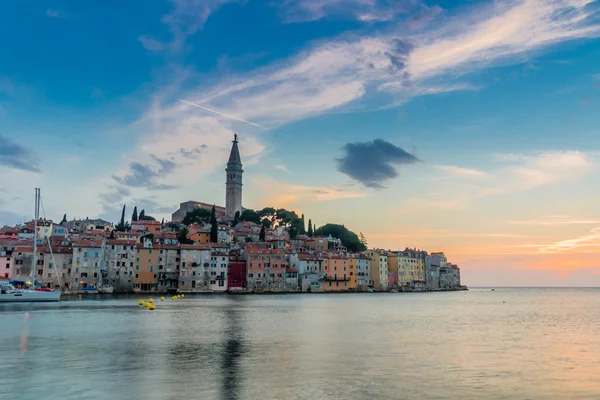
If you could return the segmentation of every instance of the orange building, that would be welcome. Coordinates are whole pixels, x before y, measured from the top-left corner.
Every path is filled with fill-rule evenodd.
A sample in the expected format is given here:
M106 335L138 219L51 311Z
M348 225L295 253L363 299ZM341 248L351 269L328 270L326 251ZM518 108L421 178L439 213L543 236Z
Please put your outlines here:
M158 283L159 259L160 249L158 245L154 245L149 241L145 241L144 244L138 244L136 249L135 260L134 280L133 285L133 291L140 292L156 291Z
M349 259L344 256L336 254L322 254L323 262L323 279L321 282L321 289L324 291L348 291L350 288L350 282L352 278L356 279L355 270L356 272L356 264L354 263L352 267Z

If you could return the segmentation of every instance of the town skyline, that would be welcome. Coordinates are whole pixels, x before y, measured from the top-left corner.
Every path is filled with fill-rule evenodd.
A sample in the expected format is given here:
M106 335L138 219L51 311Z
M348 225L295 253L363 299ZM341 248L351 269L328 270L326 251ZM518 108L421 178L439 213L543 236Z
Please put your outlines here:
M263 1L171 1L150 3L142 16L132 3L101 7L48 0L19 13L17 5L3 4L0 22L5 29L5 61L0 69L0 226L32 220L34 187L41 187L48 219L98 217L117 223L123 204L167 221L182 201L195 200L225 207L225 164L236 132L244 165L243 207L258 209L270 206L298 211L317 224L338 223L365 235L371 248L396 249L407 247L447 252L460 267L466 286L600 286L600 170L600 141L598 133L600 90L598 1L565 0L510 2L385 2L296 0L279 4Z

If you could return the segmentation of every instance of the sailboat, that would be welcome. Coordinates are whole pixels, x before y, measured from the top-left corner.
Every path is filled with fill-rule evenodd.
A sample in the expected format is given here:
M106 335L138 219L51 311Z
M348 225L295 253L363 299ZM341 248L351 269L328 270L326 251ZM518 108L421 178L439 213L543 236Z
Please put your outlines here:
M37 224L39 220L39 211L41 198L40 189L36 187L35 192L35 209L34 218L35 222L34 229L33 254L33 259L31 269L31 287L24 289L17 289L9 282L4 281L0 283L0 302L52 302L59 301L60 299L61 292L45 288L36 288L35 281L35 274L37 263Z

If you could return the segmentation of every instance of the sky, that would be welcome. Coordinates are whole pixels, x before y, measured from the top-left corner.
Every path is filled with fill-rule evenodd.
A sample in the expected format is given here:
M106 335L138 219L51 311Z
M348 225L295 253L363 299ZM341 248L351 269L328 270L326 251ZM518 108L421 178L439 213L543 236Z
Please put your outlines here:
M243 206L258 209L269 206L293 209L318 225L337 222L366 236L369 246L395 250L407 247L445 252L449 260L460 265L464 284L498 286L600 286L600 2L587 0L457 1L423 2L419 0L239 0L101 1L0 1L0 225L21 222L32 218L35 186L42 188L43 214L52 219L98 217L117 221L123 203L131 211L134 205L159 219L169 217L181 201L194 200L224 205L226 162L234 132L238 134L244 170Z

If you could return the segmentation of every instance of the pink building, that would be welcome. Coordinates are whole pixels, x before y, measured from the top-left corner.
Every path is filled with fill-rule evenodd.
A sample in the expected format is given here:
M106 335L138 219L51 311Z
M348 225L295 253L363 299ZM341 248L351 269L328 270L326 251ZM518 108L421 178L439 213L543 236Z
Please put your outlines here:
M14 262L11 250L0 250L0 279L8 278L8 279L12 278L12 273Z

